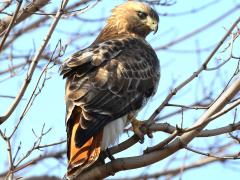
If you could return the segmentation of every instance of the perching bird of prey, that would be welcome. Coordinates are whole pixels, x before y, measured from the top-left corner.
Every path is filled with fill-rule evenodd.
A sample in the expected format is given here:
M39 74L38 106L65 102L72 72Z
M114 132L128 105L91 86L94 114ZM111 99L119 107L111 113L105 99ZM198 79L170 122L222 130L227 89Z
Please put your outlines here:
M147 42L145 38L152 31L157 32L159 18L157 13L148 5L144 3L133 1L129 1L112 9L112 15L108 18L107 23L94 42L87 48L76 52L63 63L60 70L64 78L67 78L66 85L66 93L65 97L66 103L67 149L68 161L68 171L67 175L71 177L90 166L98 159L100 152L113 145L128 123L132 123L134 132L139 136L143 136L140 130L141 123L135 119L138 111L142 108L149 98L155 94L160 76L160 70L158 58L152 47Z

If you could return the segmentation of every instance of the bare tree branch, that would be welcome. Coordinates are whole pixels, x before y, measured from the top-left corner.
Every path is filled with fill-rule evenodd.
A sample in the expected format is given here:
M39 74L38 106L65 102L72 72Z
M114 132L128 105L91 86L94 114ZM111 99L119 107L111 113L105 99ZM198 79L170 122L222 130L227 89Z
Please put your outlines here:
M119 158L108 163L104 165L98 166L82 174L75 178L88 179L98 179L106 177L122 170L128 169L132 169L141 167L152 164L166 158L180 149L184 148L194 137L198 135L198 133L212 120L209 120L211 116L222 109L226 103L232 99L240 90L240 79L237 79L215 102L198 120L193 126L201 125L199 128L195 129L190 132L185 133L163 148L163 149L139 156L136 156L124 158Z
M0 44L0 53L1 53L3 46L8 36L10 31L13 26L18 15L18 13L22 4L22 2L24 1L20 0L17 5L17 7L11 20L2 38L2 40Z
M29 3L26 7L22 8L18 14L18 15L15 21L14 20L14 25L15 25L21 22L32 15L34 11L35 12L39 10L39 9L43 7L48 3L51 1L49 0L36 0L31 3ZM7 17L6 19L0 20L0 34L2 34L6 29L9 25L11 23L12 19L11 17Z
M57 24L61 17L68 2L68 0L64 0L61 5L61 6L58 11L52 24L50 27L49 31L44 39L42 44L39 49L38 52L33 59L30 65L30 67L25 79L24 83L23 83L18 95L15 99L14 101L7 112L2 116L0 118L0 124L1 124L9 118L9 117L15 109L18 104L23 96L29 84L35 69L38 63L39 59L45 48L55 29Z
M198 70L193 73L192 75L179 85L175 88L172 91L164 100L162 104L157 108L148 120L150 124L152 123L158 114L162 111L166 104L168 104L168 103L173 96L176 95L177 92L188 84L194 79L199 76L200 73L207 68L207 66L210 61L215 54L222 45L229 35L234 29L240 21L240 16L233 24L230 29L229 29L225 35L214 49L211 53Z
M240 6L239 2L229 3L218 0L211 0L188 9L188 7L180 9L170 7L176 0L150 0L145 2L150 3L161 17L161 27L166 28L159 35L161 41L150 38L150 44L155 43L156 50L162 62L163 83L160 83L160 91L142 111L139 117L145 118L152 110L156 109L149 119L144 121L146 126L142 126L143 134L155 133L153 139L145 139L145 145L136 145L140 139L135 135L131 136L122 142L101 152L100 158L95 165L86 170L83 174L79 175L80 179L90 179L108 177L119 171L141 167L146 168L132 177L126 173L125 179L141 179L156 178L164 176L169 179L177 175L181 178L184 176L185 171L215 162L218 162L230 169L239 157L237 149L240 141L240 135L239 106L240 102L239 85L234 91L232 87L239 80L240 64L239 43L240 33L239 26L240 18L236 14L239 10ZM0 43L1 53L0 84L4 87L0 95L2 107L10 108L0 117L0 140L3 145L3 156L0 173L0 179L26 178L31 179L58 179L66 170L65 128L63 120L61 126L53 117L52 113L45 119L45 108L38 114L31 114L38 106L42 109L41 98L53 90L47 85L63 85L58 82L53 82L58 67L62 62L62 55L67 56L83 48L101 31L103 23L106 19L105 8L112 8L112 3L107 7L103 7L105 1L91 0L75 1L63 9L63 4L59 7L47 0L29 0L25 1L4 0L0 5L0 35L2 39ZM199 21L202 25L198 28L185 28L175 22L179 19L195 21L195 17L208 13L213 9L226 4L231 6L224 12L217 12L215 18L209 22ZM211 35L211 31L220 32L217 23L224 27L230 17L237 20L219 41L215 38L207 39L206 34ZM22 79L22 74L25 79L22 83L20 91L14 93L7 90L18 81ZM156 170L157 166L149 166L156 162L162 163L160 171L152 174L149 168ZM27 177L42 165L40 176ZM33 35L48 30L42 41ZM132 127L128 125L125 129L123 138L132 133ZM163 23L165 18L174 22L173 28ZM59 112L63 104L56 105L57 112L64 118L63 112ZM56 18L62 19L62 26L55 26L58 20ZM108 158L112 161L106 164L102 162ZM134 149L134 156L126 157ZM84 14L97 4L92 12ZM34 46L40 41L41 45L38 49ZM168 40L170 34L174 35L173 39ZM192 62L189 67L186 57ZM214 126L208 126L209 122L214 122ZM178 64L181 60L181 69L178 69ZM34 137L22 138L29 134ZM188 39L188 44L180 43ZM175 45L179 45L174 49L168 49ZM64 26L71 23L71 28ZM53 32L55 38L50 38ZM184 33L177 37L177 33ZM195 46L188 46L191 42ZM42 129L38 124L43 124ZM163 41L166 35L167 41ZM5 88L5 84L11 85ZM226 94L232 89L232 93ZM160 161L167 157L166 161ZM57 173L57 177L51 177ZM21 8L18 2L22 3ZM61 94L60 90L56 95ZM237 94L232 99L233 94Z
M170 42L162 46L155 48L157 50L169 48L169 47L177 44L197 34L200 32L205 30L214 25L223 19L230 15L238 10L239 10L240 6L239 4L238 6L236 6L220 16L207 24L181 37L177 38Z

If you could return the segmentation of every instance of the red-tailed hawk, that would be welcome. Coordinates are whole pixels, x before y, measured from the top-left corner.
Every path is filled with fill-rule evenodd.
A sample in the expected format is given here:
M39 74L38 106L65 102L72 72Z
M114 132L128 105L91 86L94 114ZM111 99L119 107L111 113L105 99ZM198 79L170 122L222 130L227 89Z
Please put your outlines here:
M87 48L79 51L75 53L64 62L61 67L61 75L67 79L66 84L66 115L67 137L68 172L68 176L71 177L93 164L98 158L101 151L114 144L119 135L123 132L125 126L133 120L133 128L136 134L141 136L138 125L140 125L135 118L137 113L143 106L149 98L155 94L158 84L160 73L158 58L152 47L145 40L146 36L152 31L157 32L159 18L157 13L147 4L134 1L129 1L112 9L112 14L108 19L106 25L94 42Z

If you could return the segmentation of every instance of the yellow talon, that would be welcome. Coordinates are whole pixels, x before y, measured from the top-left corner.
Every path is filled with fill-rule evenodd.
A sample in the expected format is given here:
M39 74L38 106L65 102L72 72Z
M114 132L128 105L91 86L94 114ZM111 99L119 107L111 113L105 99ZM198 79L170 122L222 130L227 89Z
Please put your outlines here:
M131 113L130 115L129 113L128 118L130 121L132 125L132 127L134 134L136 134L139 138L141 143L142 142L144 141L144 133L142 129L144 126L145 125L143 121L140 121L135 118Z
M149 138L152 138L153 136L152 132L150 131L148 127L145 123L145 121L140 121L135 118L133 114L129 114L128 117L128 118L132 125L132 127L134 134L136 134L140 140L140 143L143 143L144 141L144 135L147 134Z
M144 124L145 123L134 118L131 122L134 133L141 139L144 137L144 133L142 132L141 127L143 127Z

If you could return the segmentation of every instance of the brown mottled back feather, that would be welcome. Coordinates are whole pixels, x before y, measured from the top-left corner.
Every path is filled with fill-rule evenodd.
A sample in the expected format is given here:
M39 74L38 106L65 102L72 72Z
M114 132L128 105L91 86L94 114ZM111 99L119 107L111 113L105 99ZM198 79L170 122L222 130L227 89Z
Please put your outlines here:
M83 63L79 62L76 55L72 57L62 65L61 73L64 77L68 77L66 88L66 99L70 107L79 106L81 110L79 134L83 134L76 143L80 146L84 144L96 131L94 130L104 126L111 121L141 107L145 100L155 93L159 77L159 66L156 55L152 48L143 40L135 38L122 38L122 39L107 41L94 48L89 48L89 51L78 52L79 58L86 57L90 60ZM73 109L68 109L67 116L67 121L71 116ZM92 56L83 55L86 52ZM99 60L103 61L100 63L94 63ZM97 48L98 55L94 53ZM84 66L89 68L80 68Z

